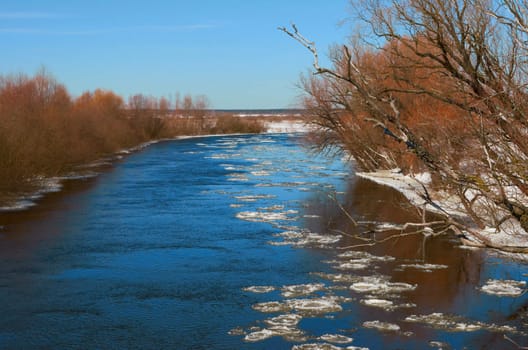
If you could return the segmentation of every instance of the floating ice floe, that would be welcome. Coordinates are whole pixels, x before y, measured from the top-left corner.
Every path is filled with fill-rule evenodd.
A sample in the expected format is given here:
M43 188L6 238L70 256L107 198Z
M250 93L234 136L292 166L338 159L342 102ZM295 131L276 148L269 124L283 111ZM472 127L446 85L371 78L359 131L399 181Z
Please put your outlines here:
M396 257L388 256L379 256L371 254L367 252L350 250L345 252L338 255L339 258L357 259L361 259L362 261L369 262L387 262L394 261Z
M227 181L236 182L244 182L249 181L249 178L244 174L236 173L232 173L227 175L228 177Z
M224 153L222 154L212 154L214 155L203 157L206 159L229 159L233 158L237 156L240 156L240 154L230 154Z
M294 345L291 350L339 350L343 349L348 350L370 350L367 348L363 347L349 346L345 348L340 347L327 343L310 343L308 344Z
M350 289L356 292L361 293L370 293L376 295L399 294L399 293L412 291L416 289L417 285L400 282L389 282L386 278L378 276L364 276L361 281L353 283L350 287Z
M327 297L302 299L293 299L282 302L275 301L259 303L252 306L255 310L265 313L288 312L295 311L301 315L310 316L342 311L342 307L338 302L341 298L330 296L325 296Z
M389 309L394 307L394 302L389 300L383 299L377 299L374 298L370 299L362 299L360 302L365 305L375 307L386 309Z
M449 350L453 348L448 344L449 343L438 341L429 341L429 343L428 343L430 347L434 347L438 349L439 350Z
M303 331L297 328L297 325L303 317L295 314L285 314L265 320L267 328L255 330L245 336L244 340L250 342L255 342L264 340L274 336L280 336L289 341L295 341L299 342L306 341L306 337Z
M295 314L283 314L285 315L280 315L276 317L271 318L264 321L268 326L273 327L278 327L276 326L285 327L293 327L297 325L302 319L302 316Z
M241 196L237 196L233 197L240 201L247 202L255 202L260 199L267 199L274 198L277 196L273 195L245 195Z
M387 311L392 311L399 308L409 308L416 307L416 304L411 303L397 304L390 300L384 299L373 298L369 298L367 299L361 299L360 303L367 306L375 307L383 309Z
M276 290L276 288L272 286L250 286L242 289L244 291L261 294L268 293L272 292L272 291Z
M320 297L322 298L306 299L296 299L288 300L287 303L292 309L304 315L319 315L329 313L342 311L342 307L338 302L341 298L333 297Z
M284 205L272 205L274 206L264 207L258 208L258 210L263 211L280 211L284 210Z
M293 210L287 210L289 211L277 212L270 212L248 211L240 212L236 214L236 217L242 220L253 222L264 222L285 221L293 221L297 219L295 217L291 217L288 215L297 214L297 211Z
M305 230L297 231L293 231L289 230L275 235L284 239L281 241L272 241L268 244L279 246L284 245L288 245L300 247L310 246L317 247L325 247L329 245L337 243L343 237L340 235L326 235L315 233Z
M262 330L255 331L250 333L245 336L244 340L248 342L256 342L261 341L267 339L276 335L272 330L266 329L260 329Z
M343 348L327 343L308 343L310 344L294 345L291 350L342 350Z
M338 274L328 273L324 273L320 272L322 273L311 273L314 275L319 277L330 281L336 283L348 283L357 282L359 279L359 277L354 275L348 274L336 273Z
M400 331L400 326L396 324L386 322L378 321L380 320L376 320L374 321L366 321L362 324L364 328L367 328L376 329L380 331L389 332L396 332Z
M497 280L489 279L484 286L479 289L486 294L502 296L516 297L522 295L525 291L524 287L526 287L526 281L506 280Z
M343 335L335 334L325 334L317 338L328 343L341 344L347 344L353 342L353 338L348 337Z
M516 328L508 325L499 326L494 324L488 324L478 321L469 321L460 316L454 315L446 315L442 313L433 313L428 315L411 315L405 318L404 321L414 323L423 323L437 329L442 329L454 332L470 332L484 329L485 330L496 332L507 332L511 333L516 332Z
M401 270L402 269L413 269L420 270L426 272L431 272L435 270L445 269L449 267L447 265L439 264L429 264L423 263L425 264L404 264L400 265Z
M268 301L270 302L265 302L254 304L252 307L254 310L265 313L287 312L291 311L291 307L285 303L284 302L274 301Z
M234 328L229 331L228 332L229 335L237 336L244 335L246 334L245 330L241 327L238 327Z
M270 176L271 174L270 172L261 170L262 171L250 171L251 175L258 177L263 177Z
M365 269L369 267L369 261L368 261L361 259L354 259L356 260L351 260L347 262L342 262L338 264L333 266L335 269L342 270L361 270Z
M322 283L312 283L308 284L303 284L283 286L282 289L282 294L285 298L289 298L301 296L306 296L325 289L325 285Z

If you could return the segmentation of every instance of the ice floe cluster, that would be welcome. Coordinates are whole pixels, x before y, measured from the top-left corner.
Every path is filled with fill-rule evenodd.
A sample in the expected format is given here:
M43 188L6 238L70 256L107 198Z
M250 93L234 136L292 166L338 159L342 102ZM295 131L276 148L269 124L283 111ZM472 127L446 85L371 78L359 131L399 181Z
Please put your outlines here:
M468 320L463 317L456 315L448 315L441 313L432 313L427 315L411 315L406 317L404 321L412 323L419 323L428 325L434 328L455 332L471 332L481 330L486 330L494 332L512 333L516 332L516 328L506 325L501 326L493 324L489 324L479 321L474 321Z
M335 244L341 240L342 236L338 235L322 234L311 232L308 230L304 229L295 231L291 230L286 231L276 234L275 236L280 238L283 240L270 241L269 244L279 246L284 245L288 245L298 247L324 247Z
M480 288L481 291L487 294L500 296L517 297L521 295L526 292L526 281L506 280L501 280L489 279L484 286Z
M292 344L292 349L352 350L367 349L353 345L353 331L377 332L401 336L410 336L414 333L406 330L414 324L420 324L437 329L460 332L482 330L508 333L517 331L514 327L467 320L461 317L436 313L418 316L417 305L409 301L420 285L383 275L388 269L401 275L440 273L450 267L441 263L412 260L399 261L395 256L350 249L338 254L326 254L326 248L334 248L347 238L341 234L318 232L317 225L321 215L304 207L304 202L298 199L313 193L335 194L344 193L334 180L347 178L348 174L306 158L293 149L285 151L271 141L234 137L222 143L218 142L209 157L220 161L234 190L223 194L232 197L233 215L242 221L270 224L270 237L267 241L271 246L324 249L325 272L311 272L309 283L282 285L256 285L243 288L243 292L255 294L252 309L261 313L263 318L249 325L233 329L230 333L241 337L243 341L253 343L279 336ZM349 312L351 302L362 311L372 311L372 315L387 315L387 318L361 318L347 330L340 329L321 334L314 334L303 320L313 318L329 320L336 319ZM480 288L481 292L502 297L518 296L525 292L526 284L522 281L505 281L489 280ZM373 231L401 230L401 226L388 222L370 222ZM246 142L245 148L235 147ZM431 346L442 347L432 341Z
M392 323L384 322L376 320L374 321L367 321L363 322L363 327L368 328L372 328L380 331L387 332L395 332L400 331L400 326L396 324Z

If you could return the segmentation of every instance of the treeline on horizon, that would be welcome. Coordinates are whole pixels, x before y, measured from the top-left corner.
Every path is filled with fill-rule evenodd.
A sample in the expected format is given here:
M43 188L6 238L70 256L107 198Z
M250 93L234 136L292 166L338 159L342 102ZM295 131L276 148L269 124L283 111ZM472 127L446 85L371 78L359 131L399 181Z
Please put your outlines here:
M163 97L159 99L139 94L131 96L126 104L122 97L111 91L98 89L73 98L65 86L45 72L40 72L34 75L0 76L0 202L19 191L30 189L35 179L57 176L73 171L79 166L97 160L121 150L133 147L148 141L185 135L193 135L227 133L256 133L264 131L264 125L257 120L240 118L230 115L215 117L209 115L207 98L203 96L194 97L187 95L172 106L168 99Z

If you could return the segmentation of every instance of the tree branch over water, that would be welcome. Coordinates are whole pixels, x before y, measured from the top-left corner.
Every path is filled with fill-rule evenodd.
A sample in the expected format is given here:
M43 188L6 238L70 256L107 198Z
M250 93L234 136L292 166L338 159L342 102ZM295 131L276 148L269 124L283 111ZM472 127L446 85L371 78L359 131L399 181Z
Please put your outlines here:
M446 227L456 227L461 236L469 235L484 246L511 251L527 251L528 243L528 142L528 73L526 64L528 55L527 2L472 0L422 0L390 1L358 0L350 3L365 26L352 35L349 43L334 48L330 53L331 67L320 67L319 56L315 43L303 36L296 25L278 28L307 49L313 57L313 75L301 79L305 92L304 103L318 129L321 147L338 144L352 155L359 169L365 171L398 168L408 175L424 172L431 174L432 182L416 191L429 208L444 215ZM492 229L509 236L510 243L481 232Z

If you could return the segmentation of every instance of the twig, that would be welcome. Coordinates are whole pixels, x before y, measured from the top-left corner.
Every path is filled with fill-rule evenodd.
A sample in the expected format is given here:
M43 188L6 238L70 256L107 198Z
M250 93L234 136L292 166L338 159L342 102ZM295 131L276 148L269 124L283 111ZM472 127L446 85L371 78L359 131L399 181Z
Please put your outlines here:
M504 339L505 339L513 344L519 348L517 349L528 349L528 346L523 347L513 340L506 335L503 335Z

